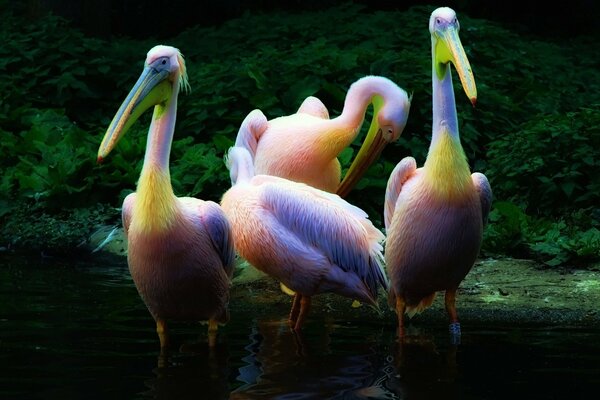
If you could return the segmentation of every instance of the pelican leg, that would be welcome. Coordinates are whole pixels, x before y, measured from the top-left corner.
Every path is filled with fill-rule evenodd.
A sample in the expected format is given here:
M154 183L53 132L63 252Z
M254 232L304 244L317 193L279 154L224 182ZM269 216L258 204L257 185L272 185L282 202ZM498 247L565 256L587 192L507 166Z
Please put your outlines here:
M459 323L455 304L457 288L445 290L445 307L449 317L450 322L449 327L449 332L454 336L460 336L461 332L460 323Z
M290 327L293 331L300 311L301 295L297 293L293 296L292 305L288 321Z
M215 352L217 331L218 329L218 322L209 318L208 323L208 345L209 347L208 360L210 375L211 379L216 380L219 376L218 372L216 356Z
M299 331L301 328L309 312L311 303L311 298L307 296L301 296L300 305L300 311L294 327L294 331Z
M208 321L208 344L210 348L213 348L216 344L216 337L218 328L218 324L214 319L213 321L212 319Z
M396 298L396 312L398 320L398 338L403 339L405 335L404 324L404 317L406 308L406 304L404 299L403 296L397 295Z
M306 354L304 342L304 337L302 332L300 331L295 331L294 329L293 334L294 340L296 347L296 355L299 356L305 356Z
M169 346L169 338L167 325L166 321L160 318L156 318L156 330L159 337L160 342L161 352L165 351Z

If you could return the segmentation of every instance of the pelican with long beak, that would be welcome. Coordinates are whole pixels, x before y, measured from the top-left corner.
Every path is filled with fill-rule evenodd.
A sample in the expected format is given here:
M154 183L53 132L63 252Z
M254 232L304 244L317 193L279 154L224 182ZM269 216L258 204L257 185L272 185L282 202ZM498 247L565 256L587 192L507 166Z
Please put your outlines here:
M482 242L483 228L487 221L492 199L492 192L486 176L478 172L471 174L468 162L460 141L450 65L454 65L465 92L474 106L477 94L472 70L458 35L459 25L455 12L451 8L443 7L432 12L429 23L432 47L433 120L431 145L423 167L417 169L415 159L408 156L399 162L389 178L386 193L384 215L387 236L385 252L386 267L391 281L388 301L397 313L399 337L404 336L404 314L411 316L423 310L432 304L436 292L445 290L445 305L450 321L450 332L455 335L461 335L455 302L458 287L476 261Z
M218 324L227 322L230 281L234 265L234 248L230 225L218 203L187 197L176 197L171 184L169 170L169 159L175 124L179 89L188 87L185 62L178 49L161 45L153 48L148 52L143 72L111 122L98 151L98 161L102 163L118 141L148 108L154 109L147 140L145 157L136 192L125 197L122 209L122 220L128 243L128 263L130 272L139 294L155 321L162 352L168 348L169 338L167 327L167 320L194 321L208 321L208 340L211 347L215 345Z

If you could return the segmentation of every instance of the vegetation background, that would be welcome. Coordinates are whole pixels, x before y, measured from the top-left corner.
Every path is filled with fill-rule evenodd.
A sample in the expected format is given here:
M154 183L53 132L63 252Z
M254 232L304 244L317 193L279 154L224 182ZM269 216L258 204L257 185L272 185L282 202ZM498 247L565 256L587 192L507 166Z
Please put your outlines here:
M230 184L222 156L234 140L240 123L250 110L258 107L270 118L294 112L306 96L315 95L327 105L332 116L339 115L348 85L366 74L386 75L414 96L408 124L400 140L388 147L348 199L366 210L380 228L386 180L399 159L412 154L420 165L424 161L431 134L431 81L429 15L439 5L415 2L265 1L223 1L209 6L176 0L79 2L30 0L22 2L0 1L2 7L0 61L0 245L3 251L37 250L57 254L72 254L99 225L119 223L119 208L125 195L134 189L143 158L149 115L145 116L121 142L104 165L96 165L97 148L108 124L141 70L146 51L160 42L178 47L186 56L192 92L180 97L177 124L171 159L172 180L176 193L217 201ZM487 174L495 196L482 254L531 258L551 266L568 264L585 268L600 260L600 53L597 26L600 6L590 1L571 1L568 10L518 2L459 1L442 3L455 9L461 23L461 39L473 67L479 95L477 107L473 109L454 78L461 138L473 170ZM365 131L341 157L347 167Z

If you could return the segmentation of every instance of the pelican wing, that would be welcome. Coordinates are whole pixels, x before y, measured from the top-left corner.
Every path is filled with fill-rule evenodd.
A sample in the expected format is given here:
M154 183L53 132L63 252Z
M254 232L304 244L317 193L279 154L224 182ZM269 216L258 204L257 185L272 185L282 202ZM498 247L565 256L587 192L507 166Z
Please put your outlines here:
M474 184L479 195L481 204L482 216L484 227L487 223L489 213L491 206L493 194L492 193L491 187L487 178L484 174L476 172L471 175Z
M416 160L412 157L405 157L398 163L392 172L388 180L385 196L384 213L385 228L388 229L391 223L394 213L398 197L405 182L412 176L413 176L416 170Z
M324 104L317 98L313 96L308 96L303 102L299 108L297 112L302 113L308 114L317 117L325 119L329 119L329 115L328 110Z
M229 222L220 206L212 201L205 201L202 214L200 215L200 219L211 239L214 247L218 253L223 263L224 268L228 276L231 277L233 273L235 257L235 253L233 239Z
M131 193L127 195L123 202L122 209L122 221L124 229L125 234L127 235L131 221L131 217L132 211L136 196L136 193Z
M375 297L379 285L387 289L387 284L382 263L382 242L385 236L373 225L365 212L348 203L336 195L325 192L304 184L288 181L287 184L265 185L261 200L281 225L305 243L320 251L336 265L345 271L354 273L363 280Z
M257 147L261 136L267 128L268 122L262 111L256 109L251 111L242 122L236 138L235 146L246 148L250 153L253 160L256 154Z

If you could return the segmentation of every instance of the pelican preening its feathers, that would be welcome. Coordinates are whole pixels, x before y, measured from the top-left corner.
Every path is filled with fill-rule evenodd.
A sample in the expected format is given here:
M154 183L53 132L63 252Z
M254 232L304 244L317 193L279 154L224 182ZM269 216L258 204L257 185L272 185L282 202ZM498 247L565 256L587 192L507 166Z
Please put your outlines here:
M296 113L268 120L260 110L252 110L244 120L239 130L235 145L239 147L245 147L251 154L256 173L272 175L308 184L319 189L345 196L354 186L368 168L377 158L387 143L393 142L399 138L407 121L410 105L409 97L404 90L387 78L379 76L365 76L352 84L347 93L341 114L329 120L329 112L323 103L315 97L306 98ZM341 183L341 168L337 156L350 145L359 133L369 104L373 104L373 119L362 146Z
M431 35L433 106L432 139L425 164L417 169L415 158L407 157L399 162L389 178L386 193L384 215L387 236L385 252L386 268L391 281L389 299L397 314L399 335L404 336L404 313L411 315L422 310L430 305L437 291L445 291L445 304L450 320L450 331L459 335L460 330L455 303L456 292L459 285L472 267L478 255L482 240L483 229L490 209L492 194L487 178L481 173L471 173L465 154L460 143L450 64L454 65L467 95L474 105L477 97L473 74L458 35L459 27L455 12L449 8L437 8L431 15L429 25Z
M189 197L176 197L172 189L169 172L169 159L176 118L177 100L180 87L186 88L188 84L184 60L178 49L167 46L156 46L148 52L143 72L117 112L104 137L98 153L98 161L102 161L143 112L154 106L152 121L148 134L144 163L136 191L125 198L122 210L122 220L128 243L128 262L131 275L141 297L155 320L162 351L168 347L169 339L167 329L167 320L208 321L209 329L209 344L213 347L218 323L226 323L229 317L228 308L230 283L235 255L229 223L218 204Z

